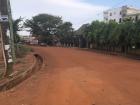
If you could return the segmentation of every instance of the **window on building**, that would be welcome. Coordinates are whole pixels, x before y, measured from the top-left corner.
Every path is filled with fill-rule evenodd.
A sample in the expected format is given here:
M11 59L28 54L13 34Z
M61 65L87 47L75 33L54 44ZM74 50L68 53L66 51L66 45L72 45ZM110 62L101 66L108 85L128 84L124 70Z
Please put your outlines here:
M112 13L110 13L110 16L112 16Z
M122 15L122 12L120 12L120 15Z
M122 22L122 18L120 18L119 21L120 24Z
M108 21L108 18L105 17L104 20L107 21Z

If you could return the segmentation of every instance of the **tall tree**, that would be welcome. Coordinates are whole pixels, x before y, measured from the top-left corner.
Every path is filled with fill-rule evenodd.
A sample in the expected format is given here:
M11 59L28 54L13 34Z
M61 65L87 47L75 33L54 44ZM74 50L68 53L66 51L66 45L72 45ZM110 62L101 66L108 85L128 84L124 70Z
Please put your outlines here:
M72 25L72 23L70 22L66 22L62 23L62 24L58 26L57 30L57 34L61 37L65 37L72 36L74 28L73 30Z
M23 19L24 18L19 17L21 18L19 18L15 20L13 20L13 29L14 39L15 43L18 43L20 41L20 37L18 33L20 31L22 31L23 27L22 23Z
M79 36L80 36L80 46L83 47L90 47L91 38L89 37L90 25L91 24L84 24L74 33Z
M138 46L140 49L140 20L138 20L135 24L135 35L134 36L135 42Z
M69 45L73 46L74 39L73 36L74 28L73 30L72 23L70 22L64 22L64 23L60 25L57 29L57 33L59 36L61 43L62 44L64 45L65 44L69 46L71 46Z
M47 14L41 14L37 15L33 17L31 18L33 19L27 20L26 20L25 24L24 24L26 28L29 28L29 32L33 35L40 38L41 41L46 42L50 42L52 38L52 35L54 35L58 32L57 31L58 26L62 24L62 20L61 17L51 15Z

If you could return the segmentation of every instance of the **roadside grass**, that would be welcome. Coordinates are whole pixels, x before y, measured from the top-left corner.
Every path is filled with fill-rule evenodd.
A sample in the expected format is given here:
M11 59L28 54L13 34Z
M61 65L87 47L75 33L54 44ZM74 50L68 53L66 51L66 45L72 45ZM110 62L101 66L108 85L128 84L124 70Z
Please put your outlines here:
M16 51L16 56L17 58L21 58L25 57L28 53L33 52L32 48L28 47L30 46L22 45L16 45L15 49Z

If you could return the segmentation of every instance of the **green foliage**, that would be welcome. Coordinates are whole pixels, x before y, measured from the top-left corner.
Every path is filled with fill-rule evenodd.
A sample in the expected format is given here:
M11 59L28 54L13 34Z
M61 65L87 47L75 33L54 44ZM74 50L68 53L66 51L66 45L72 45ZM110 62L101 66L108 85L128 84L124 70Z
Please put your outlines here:
M132 49L132 46L136 46L140 44L140 21L135 22L131 21L124 21L124 22L119 24L114 22L115 21L111 21L108 23L101 22L97 21L93 21L89 26L88 24L88 32L86 27L85 29L85 26L82 26L78 31L80 30L80 34L83 36L85 36L85 32L87 31L86 37L87 36L92 40L90 40L94 47L95 48L103 49L109 51L115 51L115 49L120 49L119 51L127 53L129 49Z
M136 22L134 27L135 31L135 35L134 36L136 43L140 43L140 20Z
M26 22L24 24L26 28L29 28L29 32L34 36L38 37L40 40L40 41L44 42L49 41L52 39L52 35L55 35L57 32L57 28L62 24L62 20L61 17L51 15L47 14L40 14L36 16L35 16L30 20L26 20Z
M119 24L113 21L111 21L108 23L101 22L97 21L94 21L90 24L85 24L81 26L78 30L74 32L74 30L72 27L72 23L68 22L63 22L61 18L61 17L45 14L40 14L36 16L29 20L26 20L25 24L24 24L26 28L28 28L30 32L33 36L35 36L41 41L47 43L52 43L53 39L55 42L56 40L61 42L61 44L68 46L73 46L71 45L78 46L82 43L84 43L84 46L89 47L89 46L92 42L93 47L98 49L102 49L108 51L119 51L125 53L126 53L133 47L140 48L140 21L135 22L128 19L124 20L125 21Z
M23 20L23 18L19 17L21 18L19 18L15 20L13 20L13 29L14 39L15 43L18 43L20 41L20 37L18 33L18 31L22 31L23 25L22 27L21 23Z
M32 52L32 49L30 47L18 44L19 45L14 46L16 47L16 56L17 58L21 58L25 56L30 52Z
M77 35L82 35L86 37L87 35L88 37L89 26L91 25L87 24L85 24L81 26L76 32Z
M73 36L74 34L74 29L72 27L72 23L70 22L65 22L61 24L57 29L57 34L60 40L61 44L67 43L68 44L72 44L74 40Z
M72 27L72 23L70 22L63 22L61 18L61 17L51 15L47 14L40 14L36 16L35 16L30 20L26 20L26 22L24 24L26 28L29 28L30 33L34 36L38 38L40 41L41 42L48 43L46 44L52 45L57 42L60 41L65 41L71 38L73 34L73 30L74 30Z
M60 25L59 26L57 29L57 34L62 38L70 36L73 34L73 30L74 30L72 27L72 23L70 22L65 22Z

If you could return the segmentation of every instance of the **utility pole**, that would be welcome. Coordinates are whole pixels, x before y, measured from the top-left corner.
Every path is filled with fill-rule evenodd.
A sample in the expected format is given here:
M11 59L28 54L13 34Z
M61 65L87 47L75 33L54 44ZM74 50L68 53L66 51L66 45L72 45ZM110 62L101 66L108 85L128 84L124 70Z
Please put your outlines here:
M16 59L15 50L14 38L13 31L13 22L11 10L10 0L7 0L7 6L8 10L7 8L8 12L9 21L10 31L10 39L12 40L10 40L12 52L13 63L14 61L14 64Z
M8 0L0 0L0 20L1 34L3 43L4 53L5 54L7 69L6 67L5 75L10 75L8 74L12 73L12 66L15 60L15 56L14 41L13 30L12 17L11 12L10 1Z

